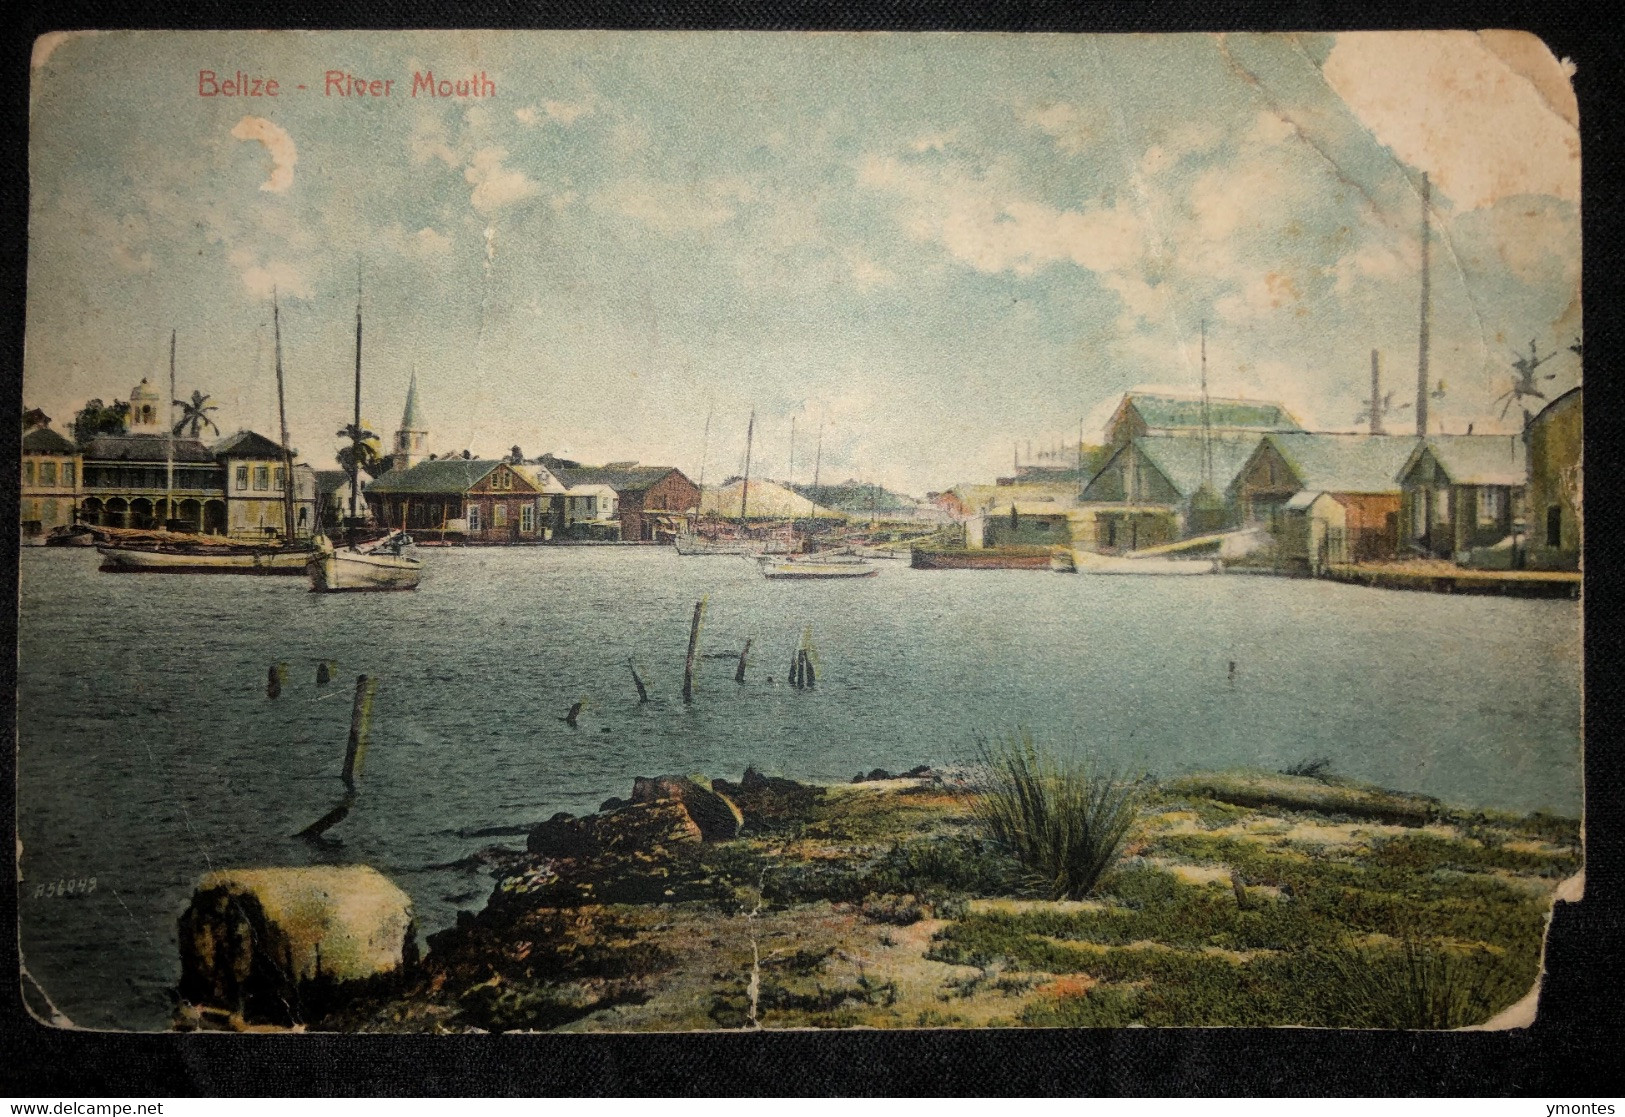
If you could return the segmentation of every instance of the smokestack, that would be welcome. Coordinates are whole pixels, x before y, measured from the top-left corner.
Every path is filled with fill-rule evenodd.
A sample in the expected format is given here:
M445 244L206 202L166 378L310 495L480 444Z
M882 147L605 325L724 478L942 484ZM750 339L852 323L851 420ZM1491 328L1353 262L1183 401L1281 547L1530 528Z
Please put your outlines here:
M1372 435L1386 434L1382 423L1382 403L1380 373L1380 359L1378 350L1374 348L1371 352L1371 390L1369 414L1369 430Z
M1428 403L1429 315L1430 289L1429 256L1430 225L1429 218L1430 196L1430 184L1428 175L1424 172L1422 182L1421 263L1421 303L1418 366L1418 383L1416 409L1417 433L1419 437L1425 437L1428 430Z

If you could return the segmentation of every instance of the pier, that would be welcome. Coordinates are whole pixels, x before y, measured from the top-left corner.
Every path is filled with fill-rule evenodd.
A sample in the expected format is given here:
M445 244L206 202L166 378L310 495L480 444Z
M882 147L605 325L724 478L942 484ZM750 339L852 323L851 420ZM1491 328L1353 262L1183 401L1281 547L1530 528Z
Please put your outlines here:
M1470 570L1439 559L1403 562L1327 565L1322 575L1338 581L1380 588L1446 593L1481 594L1522 597L1579 599L1583 578L1580 572L1520 570Z

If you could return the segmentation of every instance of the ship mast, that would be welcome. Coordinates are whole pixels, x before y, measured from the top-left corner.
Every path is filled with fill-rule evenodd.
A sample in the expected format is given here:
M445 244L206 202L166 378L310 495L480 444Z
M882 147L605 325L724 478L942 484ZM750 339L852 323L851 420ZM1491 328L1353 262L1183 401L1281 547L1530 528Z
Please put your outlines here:
M1421 298L1416 411L1416 432L1419 437L1426 437L1428 426L1428 397L1429 327L1430 291L1429 251L1430 230L1429 226L1430 184L1428 174L1424 172L1422 179L1421 268Z
M742 522L746 521L747 517L749 478L754 426L754 409L751 410L747 431L747 444L741 498L741 505L740 518Z
M812 516L816 519L818 515L817 499L820 495L819 488L821 461L821 451L823 428L823 418L821 414L815 461L815 468L812 494L809 498L810 509Z
M361 442L361 372L362 348L361 285L358 271L358 295L356 315L355 345L354 405L352 437L350 510L351 530L354 531L355 523L359 518L358 503Z
M793 500L793 480L795 437L795 417L792 416L790 425L789 448L789 463L787 469L786 487L790 490ZM794 518L792 509L790 514L792 522Z
M168 528L168 521L177 519L174 507L174 416L173 409L176 397L176 331L172 328L169 362L169 389L171 404L167 410L168 418L166 422L166 480L165 521L163 527Z
M1201 324L1200 359L1201 394L1202 450L1200 488L1205 488L1211 493L1213 489L1213 459L1211 413L1207 377L1206 336L1206 324L1204 319Z
M283 466L284 539L286 543L293 543L295 531L294 500L294 485L292 473L292 455L289 448L285 406L284 380L277 295L273 289L273 322L275 365L278 400L280 432Z

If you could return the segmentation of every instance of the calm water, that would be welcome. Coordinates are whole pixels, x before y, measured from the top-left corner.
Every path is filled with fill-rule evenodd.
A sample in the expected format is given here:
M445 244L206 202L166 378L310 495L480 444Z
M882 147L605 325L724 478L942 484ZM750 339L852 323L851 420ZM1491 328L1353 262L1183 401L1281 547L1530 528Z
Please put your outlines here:
M1347 776L1473 805L1579 813L1580 616L1576 604L1375 591L1320 582L1234 576L1201 578L1066 577L1034 572L916 572L888 562L880 577L844 583L770 583L742 558L681 558L667 548L567 548L433 552L417 594L312 596L298 578L101 576L94 551L22 551L19 809L25 876L19 913L25 961L62 1010L82 1027L164 1028L176 974L175 922L199 873L230 866L355 861L376 865L412 893L425 932L484 902L489 878L439 866L499 840L466 832L592 809L643 773L699 772L736 778L747 764L796 777L840 781L860 771L967 759L976 735L1028 724L1039 735L1157 775L1242 765L1271 769L1322 755ZM290 838L336 801L354 677L365 672L381 679L359 803L324 850ZM691 608L708 593L702 651L732 652L754 637L748 682L734 683L734 659L704 658L692 708L680 704L681 673ZM808 628L821 662L817 690L801 693L784 684L790 653ZM90 894L36 898L37 884L96 877ZM286 662L289 679L279 699L265 697L267 665ZM653 699L640 707L626 664L634 656ZM337 661L334 683L317 688L316 664ZM574 730L560 719L579 698L589 705Z

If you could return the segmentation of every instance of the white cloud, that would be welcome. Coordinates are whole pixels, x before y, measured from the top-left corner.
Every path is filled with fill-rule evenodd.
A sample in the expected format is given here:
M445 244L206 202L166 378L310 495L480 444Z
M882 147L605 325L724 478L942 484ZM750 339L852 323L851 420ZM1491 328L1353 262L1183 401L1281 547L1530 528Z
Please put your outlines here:
M860 291L866 291L895 284L898 277L894 271L874 261L859 251L852 249L843 254L849 268L854 282Z
M298 160L296 147L290 136L282 127L262 117L244 116L231 131L232 137L244 141L257 141L264 146L272 161L272 169L268 178L260 187L263 192L285 193L293 183L294 167Z
M487 215L501 208L537 193L540 186L520 171L504 168L502 162L508 154L504 149L492 147L477 151L464 171L465 180L474 186L470 201L476 210Z
M514 111L514 117L529 128L548 121L567 127L575 123L575 121L594 112L592 104L586 102L576 103L553 100L546 100L540 106L528 105Z
M629 178L612 184L597 195L594 202L599 208L636 220L655 230L668 233L714 228L733 219L739 211L740 204L755 199L756 191L748 182L737 178L720 178L684 185L654 182L639 178Z
M1022 122L1043 132L1051 138L1057 148L1069 154L1080 154L1094 143L1095 134L1084 113L1075 106L1064 102L1051 102L1041 105L1030 107L1020 114Z
M858 181L864 187L895 195L903 201L898 219L915 239L940 243L955 259L983 272L1009 271L1027 276L1046 266L1065 261L1101 273L1129 266L1145 253L1145 234L1137 214L1122 203L1076 210L1057 208L1024 196L994 173L978 176L959 167L928 167L873 155L859 164Z
M417 118L408 145L413 162L420 165L437 158L450 167L459 167L463 161L461 154L453 147L446 133L444 121L437 116L424 113Z
M1472 32L1398 33L1341 33L1322 69L1326 80L1373 135L1408 164L1431 173L1437 189L1461 209L1481 208L1502 198L1524 194L1545 194L1579 202L1579 142L1576 128L1542 91L1543 84L1568 84L1559 63L1541 48L1550 81L1537 81L1511 66L1504 53L1491 50Z
M412 243L419 253L426 256L444 256L452 251L453 242L452 238L428 226L418 230L412 237Z
M282 260L266 260L262 263L257 254L249 250L242 249L231 252L229 261L238 269L245 286L251 294L258 298L270 298L273 292L308 299L311 293L306 278L292 265Z

